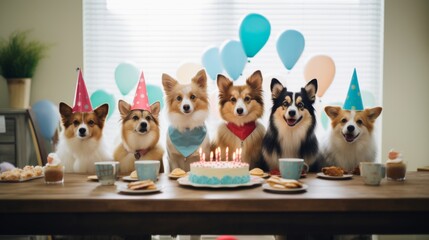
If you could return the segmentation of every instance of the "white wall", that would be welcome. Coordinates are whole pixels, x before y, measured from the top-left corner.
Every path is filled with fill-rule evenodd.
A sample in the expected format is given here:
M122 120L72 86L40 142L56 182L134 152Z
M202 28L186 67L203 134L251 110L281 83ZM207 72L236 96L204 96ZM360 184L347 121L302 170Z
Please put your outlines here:
M409 169L414 170L419 166L429 165L429 126L425 124L429 116L428 98L425 92L429 90L429 24L429 0L386 0L385 4L384 69L382 126L383 130L382 143L382 155L384 159L389 149L393 148L402 151L409 164ZM83 65L82 26L82 2L78 0L0 0L0 37L6 37L16 29L33 29L32 36L37 39L53 44L48 57L42 61L36 72L32 87L31 103L47 98L57 104L61 101L71 103L73 99L73 92L69 89L74 89L76 76L74 68ZM6 81L0 77L0 108L8 106Z

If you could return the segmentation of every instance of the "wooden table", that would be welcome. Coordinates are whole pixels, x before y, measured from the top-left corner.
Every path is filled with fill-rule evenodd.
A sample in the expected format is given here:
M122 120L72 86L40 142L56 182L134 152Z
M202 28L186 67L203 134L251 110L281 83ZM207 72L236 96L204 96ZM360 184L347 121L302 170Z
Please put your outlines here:
M116 187L125 183L117 180L116 186L101 186L96 182L88 181L86 175L66 174L64 185L45 185L42 178L22 183L0 183L0 234L125 234L129 235L148 234L273 234L319 233L354 234L428 234L429 230L427 219L429 215L429 172L409 172L405 182L395 182L384 180L380 186L365 186L359 176L355 176L350 180L324 180L310 174L301 181L309 186L306 192L293 194L279 194L266 192L259 186L230 189L197 188L180 186L175 180L171 180L165 175L161 175L159 182L163 187L161 193L142 195L124 195L116 193Z

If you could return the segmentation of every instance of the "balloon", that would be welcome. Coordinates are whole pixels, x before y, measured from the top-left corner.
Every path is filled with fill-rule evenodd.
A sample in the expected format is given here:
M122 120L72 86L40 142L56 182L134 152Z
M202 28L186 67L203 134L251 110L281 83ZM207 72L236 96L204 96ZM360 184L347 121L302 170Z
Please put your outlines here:
M375 107L376 105L376 99L374 95L370 92L365 90L361 90L362 97L363 103L365 108L371 107Z
M277 41L277 46L276 44L278 54L284 66L290 71L294 66L304 50L305 42L304 36L298 31L294 30L287 30L282 33L279 37Z
M150 84L146 84L148 85L146 86L149 100L149 104L153 104L154 102L159 101L162 109L164 105L163 97L163 93L162 89L158 86Z
M181 83L190 83L192 78L196 75L199 70L203 69L204 68L200 65L195 63L187 62L188 63L184 63L178 67L176 74L177 80Z
M92 93L91 98L90 96L91 103L94 109L100 106L105 103L107 103L109 107L108 116L107 114L107 119L109 119L115 110L116 106L116 103L114 95L109 93L104 90L99 89Z
M60 117L59 112L57 106L53 103L47 100L41 100L32 105L32 109L35 115L37 121L39 125L41 131L41 135L46 139L50 139L54 136L55 132L59 125Z
M126 95L134 88L138 81L140 76L140 71L136 65L132 63L124 62L125 63L121 63L116 67L115 72L115 82L120 91L122 95Z
M247 57L251 57L255 56L266 43L270 35L271 27L268 19L259 14L253 13L246 16L242 21L239 30L239 34L242 45L244 50Z
M211 47L204 51L202 58L202 63L205 68L207 72L207 73L212 80L216 80L217 79L217 75L223 71L222 62L221 62L219 49L216 47Z
M238 79L238 78L242 73L244 68L247 61L247 58L240 42L235 40L229 40L225 42L224 43L221 48L221 58L223 66L226 71L230 77L234 80Z
M328 56L324 55L316 55L309 60L306 65L304 71L304 75L306 82L316 78L318 82L318 87L317 96L322 97L331 84L334 78L336 69L335 64L332 58Z

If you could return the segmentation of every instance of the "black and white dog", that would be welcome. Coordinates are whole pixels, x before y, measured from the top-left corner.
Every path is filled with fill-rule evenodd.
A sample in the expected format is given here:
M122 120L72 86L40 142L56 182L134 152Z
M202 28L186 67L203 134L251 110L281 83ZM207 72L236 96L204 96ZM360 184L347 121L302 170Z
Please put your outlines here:
M299 92L289 92L277 79L273 78L271 84L271 89L273 104L270 117L269 126L265 136L264 136L262 149L263 157L268 168L271 171L278 169L278 158L303 158L305 162L310 166L310 170L315 170L311 167L315 162L319 151L317 139L315 133L316 119L313 105L315 101L318 85L316 79L309 81L305 87Z

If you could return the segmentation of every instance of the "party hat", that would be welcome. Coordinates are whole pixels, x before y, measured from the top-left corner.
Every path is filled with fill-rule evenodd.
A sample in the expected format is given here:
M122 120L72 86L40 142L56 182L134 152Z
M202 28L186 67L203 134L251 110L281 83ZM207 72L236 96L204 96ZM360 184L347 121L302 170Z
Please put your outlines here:
M80 68L78 68L78 76L76 88L75 93L74 105L72 111L75 112L91 112L93 111L89 96L87 90L84 80L82 76L82 72Z
M362 99L357 76L356 69L354 69L353 75L350 84L348 92L343 108L345 110L351 110L360 111L364 110Z
M144 76L143 71L141 73L140 80L139 80L135 95L131 109L132 110L137 110L135 109L141 110L145 110L150 111L149 99L148 98L145 80Z

